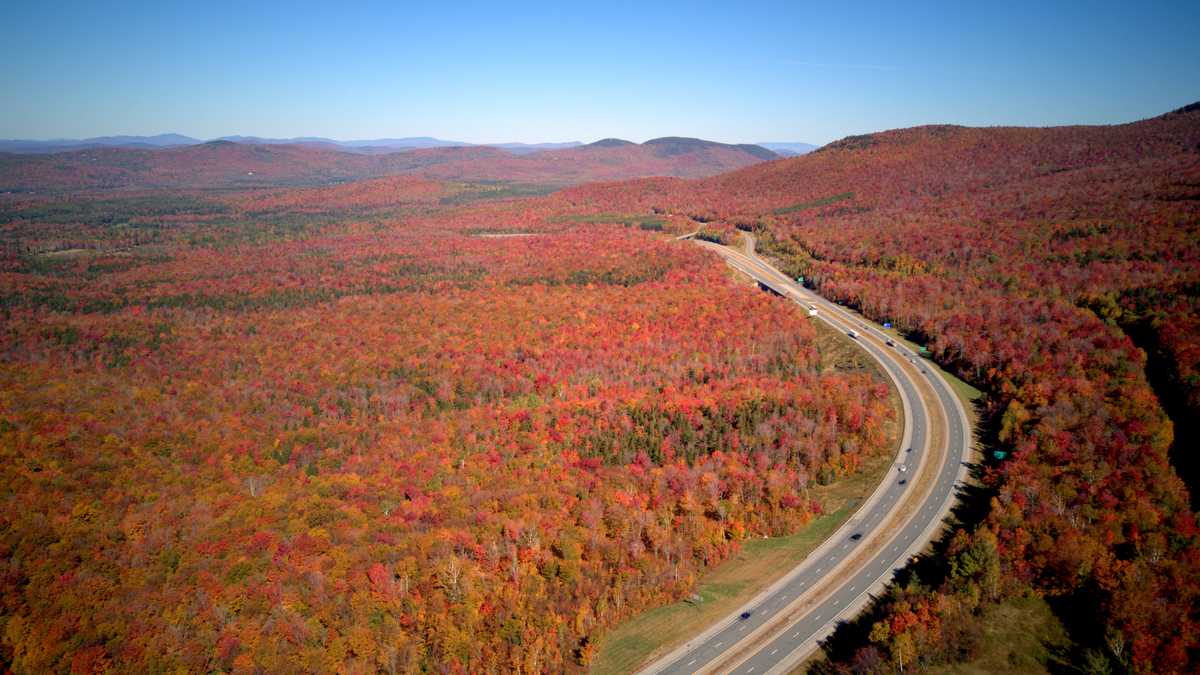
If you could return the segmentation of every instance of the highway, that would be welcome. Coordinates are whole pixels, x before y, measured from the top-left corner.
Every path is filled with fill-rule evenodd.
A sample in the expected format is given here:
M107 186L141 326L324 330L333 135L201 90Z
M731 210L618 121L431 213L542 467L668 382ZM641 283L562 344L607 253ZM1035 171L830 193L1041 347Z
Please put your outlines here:
M750 246L743 252L709 242L697 241L724 257L727 263L786 299L817 310L817 317L845 335L853 333L858 344L881 365L900 393L904 412L904 430L891 471L851 518L806 559L742 607L691 640L648 665L640 672L658 674L693 673L786 673L812 655L840 621L852 617L886 586L898 569L936 537L965 477L971 436L964 407L936 369L898 342L889 347L887 335L874 325L807 290L757 257Z

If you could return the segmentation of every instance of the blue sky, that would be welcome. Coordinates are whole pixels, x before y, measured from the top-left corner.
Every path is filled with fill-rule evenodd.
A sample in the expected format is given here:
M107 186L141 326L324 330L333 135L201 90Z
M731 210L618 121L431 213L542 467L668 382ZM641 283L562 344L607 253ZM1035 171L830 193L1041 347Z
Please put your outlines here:
M473 142L593 140L612 135L639 141L662 135L689 135L730 142L795 141L822 143L851 134L930 123L1045 125L1133 121L1200 100L1200 2L1054 3L934 3L912 8L868 4L785 2L651 3L416 3L240 2L52 3L9 0L0 4L0 92L0 138L46 138L174 132L205 138L229 134L276 136L315 135L346 139L427 135Z

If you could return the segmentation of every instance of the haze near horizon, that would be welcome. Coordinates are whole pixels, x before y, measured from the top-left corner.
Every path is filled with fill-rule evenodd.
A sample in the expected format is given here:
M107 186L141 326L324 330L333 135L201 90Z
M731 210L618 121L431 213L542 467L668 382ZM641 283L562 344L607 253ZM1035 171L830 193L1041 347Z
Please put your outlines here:
M870 3L844 8L776 3L641 6L565 7L542 2L498 7L485 5L331 8L317 4L225 4L194 7L145 3L71 4L56 9L19 1L0 10L9 33L0 50L7 67L0 75L0 86L9 93L6 113L0 119L0 138L39 139L177 133L204 139L236 134L267 137L319 136L342 139L430 136L474 143L582 141L614 136L638 142L661 136L690 136L732 143L799 141L821 144L852 134L931 123L1034 126L1117 123L1144 118L1190 103L1200 90L1200 9L1180 3L1149 3L1135 7L1078 3L1049 7L1033 3L967 7L946 3L911 10Z

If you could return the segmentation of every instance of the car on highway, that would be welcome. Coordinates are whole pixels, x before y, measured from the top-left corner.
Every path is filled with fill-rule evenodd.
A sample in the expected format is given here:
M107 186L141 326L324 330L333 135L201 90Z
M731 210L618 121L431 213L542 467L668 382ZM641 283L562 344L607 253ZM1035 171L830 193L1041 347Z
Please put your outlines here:
M758 610L734 611L734 622L712 627L717 631L703 641L705 663L700 663L699 645L691 644L663 657L648 672L696 672L700 669L728 672L731 659L739 658L740 650L757 650L749 657L754 667L739 668L739 672L766 672L774 667L790 664L790 655L801 655L802 650L820 649L819 637L845 618L840 613L826 614L824 602L777 618L774 608L789 606L794 588L785 584L762 602L765 616L755 619L755 632L764 631L760 645L747 647L741 640L751 628L749 621ZM901 446L900 460L893 464L901 475L895 478L897 491L886 490L886 477L881 492L889 497L877 501L863 517L869 524L890 513L909 521L900 523L895 539L906 548L923 546L940 517L925 506L944 503L945 493L954 494L943 481L929 488L908 490L907 462L925 458L927 438L921 427L928 422L933 432L939 425L939 417L946 421L948 438L965 443L970 431L954 426L959 417L950 414L926 416L925 404L942 402L940 395L928 400L923 395L914 401L904 400L906 415L915 426L911 442L922 445L922 457L915 457L915 446ZM903 339L883 332L857 318L850 318L837 310L844 305L822 303L821 308L835 325L864 349L887 362L899 366L895 374L905 392L924 380L929 380L936 394L940 394L939 379L908 346ZM847 566L847 573L838 575L843 585L836 590L853 596L861 587L858 572L881 566L885 569L904 563L890 543L880 543L878 551L858 547L866 541L865 531L852 531L838 546L844 548L846 558L837 564ZM881 352L869 347L880 338L888 345ZM801 303L799 310L817 309L814 303ZM954 453L943 454L946 465L955 460ZM919 463L913 464L934 475L934 470ZM915 367L910 369L903 365L906 360ZM918 369L925 377L915 376Z

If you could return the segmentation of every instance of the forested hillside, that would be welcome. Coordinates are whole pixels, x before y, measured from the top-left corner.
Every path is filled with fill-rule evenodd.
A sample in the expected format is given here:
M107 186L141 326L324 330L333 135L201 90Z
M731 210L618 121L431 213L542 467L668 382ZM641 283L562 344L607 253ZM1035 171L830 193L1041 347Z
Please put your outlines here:
M870 642L845 662L860 672L893 668L905 652L925 665L968 657L979 647L980 617L988 603L1032 591L1060 599L1093 665L1142 672L1188 672L1200 667L1200 543L1187 489L1169 463L1169 450L1195 483L1195 436L1184 437L1171 452L1174 427L1158 400L1171 399L1183 427L1200 414L1198 290L1200 286L1200 106L1191 106L1155 119L1111 127L1001 128L923 127L848 138L808 155L695 182L660 180L576 188L562 195L584 209L663 214L681 231L699 227L711 238L733 239L739 229L756 232L762 248L825 295L893 324L930 349L934 358L988 393L983 413L989 447L1002 453L988 462L982 475L992 497L983 523L967 525L948 547L949 562L886 599L867 622ZM1147 380L1147 351L1154 361L1155 391Z

